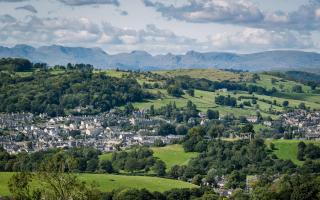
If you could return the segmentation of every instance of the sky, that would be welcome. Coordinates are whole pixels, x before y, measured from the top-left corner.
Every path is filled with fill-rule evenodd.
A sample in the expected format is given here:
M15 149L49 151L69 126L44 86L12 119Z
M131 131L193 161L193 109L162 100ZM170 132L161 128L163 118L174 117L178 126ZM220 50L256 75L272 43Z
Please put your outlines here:
M244 53L281 49L311 51L320 52L320 0L0 0L0 45L11 47L21 43L36 47L50 45L59 45L77 47L98 47L111 54L141 50L154 54L161 54L172 53L176 54L185 53L192 50L202 52L218 51Z

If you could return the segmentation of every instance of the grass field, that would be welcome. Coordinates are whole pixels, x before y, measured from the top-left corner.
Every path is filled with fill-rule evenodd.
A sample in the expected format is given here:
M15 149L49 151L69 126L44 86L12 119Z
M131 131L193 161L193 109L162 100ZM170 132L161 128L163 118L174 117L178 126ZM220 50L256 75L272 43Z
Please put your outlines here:
M299 161L297 158L298 146L298 142L299 144L300 140L283 140L279 139L281 140L266 140L266 144L268 145L272 142L275 146L276 150L273 151L274 154L279 158L285 160L290 160L296 164L298 165L302 165L303 163L303 161ZM315 144L320 146L320 141L304 141L302 142L309 143L315 143Z
M179 69L177 70L170 70L156 71L155 73L171 77L176 76L184 76L186 75L192 78L202 78L207 79L213 81L221 81L226 80L238 82L247 80L251 78L251 74L247 73L244 76L237 73L230 72L216 69Z
M233 108L226 106L222 106L215 104L214 100L217 95L222 95L226 96L229 95L238 99L238 97L243 96L252 97L253 95L249 94L245 92L217 92L219 91L213 92L199 90L195 90L195 96L193 97L186 94L179 98L168 95L166 90L160 89L149 89L148 91L152 93L161 93L163 97L158 99L147 100L144 102L140 102L132 104L137 108L142 109L148 109L152 104L157 108L175 102L178 107L185 107L188 101L191 100L195 104L200 111L205 112L209 109L214 109L219 111L221 115L224 115L232 113L236 116L244 116L255 115L257 110L255 106L250 107L238 108ZM263 99L272 101L276 100L278 104L282 104L283 101L289 101L289 107L296 107L303 102L308 107L315 109L320 109L320 104L315 102L317 98L313 97L314 102L309 99L304 99L298 100L285 97L287 96L282 97L259 95L255 94L254 96L260 99ZM277 118L278 116L270 114L268 112L271 105L267 103L258 100L257 103L262 116L270 116L273 118ZM284 111L283 107L272 105L272 109L276 111ZM238 101L238 105L239 104L244 101L249 101L247 100ZM310 95L308 94L299 94L302 95Z
M183 165L187 164L190 159L197 156L199 154L194 152L190 153L186 153L181 145L175 144L177 145L168 145L164 147L156 147L152 148L153 152L154 152L154 156L158 158L166 163L167 170L169 170L172 166L177 165ZM108 153L98 156L102 160L111 160L112 153Z
M311 92L311 91L310 87L293 81L285 80L281 78L275 76L263 74L259 74L260 78L261 79L256 81L256 85L262 86L270 90L274 86L277 90L285 92L290 92L292 91L292 87L296 85L300 85L302 86L302 90L307 93ZM271 79L275 79L276 81L273 85Z
M154 156L157 157L166 163L167 170L169 170L172 166L177 165L186 165L190 159L195 157L199 154L197 153L191 152L193 153L186 153L181 145L168 145L168 146L156 148L152 148L152 149L154 152Z
M126 188L136 188L140 189L145 188L151 191L156 191L163 192L175 188L192 188L198 186L185 182L176 180L160 178L155 177L139 176L125 176L121 175L101 174L80 174L79 176L80 180L86 181L88 183L94 182L98 185L100 190L104 192L111 191L115 189ZM1 172L0 175L0 196L9 195L10 193L7 184L9 180L13 173Z

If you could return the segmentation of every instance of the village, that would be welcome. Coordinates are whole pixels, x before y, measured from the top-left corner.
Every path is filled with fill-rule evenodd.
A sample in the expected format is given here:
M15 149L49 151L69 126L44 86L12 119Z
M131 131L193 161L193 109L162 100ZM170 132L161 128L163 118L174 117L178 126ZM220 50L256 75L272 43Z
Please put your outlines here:
M160 140L165 144L171 143L180 139L184 136L178 135L158 136L156 131L159 127L161 123L171 123L160 117L148 118L142 111L134 112L131 117L118 115L114 109L109 112L91 116L75 116L57 117L49 118L46 114L34 115L30 113L22 113L0 114L0 130L2 131L0 135L0 144L5 150L11 154L44 150L56 148L92 147L104 152L110 152L122 148L127 148L133 145L152 145L156 140Z
M36 115L29 113L13 113L0 115L0 144L5 150L11 154L23 152L29 152L59 148L92 147L103 152L110 152L122 149L128 148L134 145L139 145L152 146L156 141L160 141L164 144L168 144L177 142L183 139L184 135L172 135L162 136L158 135L158 131L161 124L166 123L174 123L173 121L167 120L162 116L155 116L151 117L146 114L144 110L135 111L129 115L121 115L115 110L110 110L109 112L101 113L97 115L85 115L75 116L71 115L62 117L50 117L45 114ZM296 138L302 140L306 139L311 140L320 140L320 112L311 112L304 110L295 110L297 111L282 114L278 120L261 120L256 116L250 116L246 117L247 123L260 124L270 128L276 124L281 124L287 127L285 133L290 132ZM233 136L242 139L250 139L254 136L250 133L234 133ZM199 112L200 125L205 125L208 121L205 114ZM192 118L187 122L193 124L195 119Z
M295 111L287 113L281 115L281 120L282 124L291 128L291 131L294 136L299 139L318 140L320 140L320 112L318 111L313 112L309 112L305 110L295 110Z

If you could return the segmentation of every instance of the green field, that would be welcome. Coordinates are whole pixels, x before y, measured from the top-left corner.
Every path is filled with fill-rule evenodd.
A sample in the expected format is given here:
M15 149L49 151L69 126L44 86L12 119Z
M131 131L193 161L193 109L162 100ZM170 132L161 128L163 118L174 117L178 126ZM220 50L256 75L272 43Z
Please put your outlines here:
M303 161L299 161L297 158L298 146L298 142L299 144L300 140L285 140L279 139L281 140L267 140L266 143L268 145L272 142L275 146L276 149L272 152L279 158L285 160L290 160L296 164L298 165L302 165L303 163ZM302 142L309 143L315 143L315 144L320 146L320 141L304 141Z
M195 157L199 154L194 152L186 153L181 145L168 145L168 146L156 148L152 148L152 149L154 152L154 156L157 157L166 163L167 170L169 170L172 166L177 165L186 165L190 159Z
M221 115L232 114L236 116L245 116L256 115L257 110L254 104L250 107L238 108L234 108L226 106L222 106L215 104L214 100L216 96L221 95L225 96L229 95L236 98L243 96L251 97L254 96L245 92L238 92L234 93L233 91L223 92L212 92L199 90L195 90L195 96L193 97L186 94L179 98L168 95L167 91L162 89L149 89L148 91L152 93L161 93L163 98L148 100L144 102L140 102L132 104L137 108L142 109L148 109L153 104L155 108L159 108L168 104L175 102L178 107L185 107L188 101L191 100L195 104L200 111L205 112L209 109L214 109L219 111ZM320 104L316 102L314 94L312 97L314 99L304 99L298 100L285 97L276 97L270 96L253 94L256 98L272 101L276 100L278 104L282 104L283 101L289 101L289 107L296 107L303 102L308 107L315 109L320 109ZM273 118L277 118L277 116L268 113L269 109L271 105L267 103L258 100L257 103L262 116L270 116ZM272 105L272 109L276 111L284 111L283 107ZM311 94L298 94L302 96L311 96ZM237 103L239 104L244 101L251 101L243 99Z
M115 189L128 188L136 188L140 189L145 188L151 191L156 191L163 192L175 188L192 188L198 186L185 182L176 180L160 178L155 177L139 176L126 176L122 175L100 174L80 174L79 177L80 179L89 183L95 182L99 187L100 191L106 192L111 191ZM9 195L10 193L8 189L7 184L9 180L13 173L1 172L0 175L0 196Z
M246 73L242 75L241 75L237 73L215 69L209 68L207 69L187 69L169 70L157 71L154 73L171 77L178 76L188 76L192 78L202 78L213 81L221 81L225 80L234 81L236 82L249 80L251 78L251 74L250 73Z
M177 165L186 165L190 159L195 157L199 154L198 153L190 152L191 153L186 153L181 145L175 144L177 145L168 145L164 147L156 147L152 148L153 152L154 152L154 156L158 158L166 163L167 170L169 170L172 166ZM98 156L102 160L111 160L112 153L108 153Z

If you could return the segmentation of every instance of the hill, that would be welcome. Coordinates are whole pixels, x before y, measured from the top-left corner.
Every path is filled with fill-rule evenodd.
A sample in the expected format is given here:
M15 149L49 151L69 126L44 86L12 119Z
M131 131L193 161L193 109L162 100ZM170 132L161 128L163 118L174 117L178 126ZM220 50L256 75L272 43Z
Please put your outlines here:
M91 64L98 68L116 68L136 70L160 70L167 69L190 68L212 68L235 69L255 71L288 70L298 69L301 70L317 70L320 64L320 54L312 52L294 51L270 51L248 54L240 54L221 52L211 52L203 53L192 51L182 54L175 55L170 53L163 55L151 55L147 52L143 51L133 51L129 53L121 53L112 55L108 54L101 49L97 48L67 47L55 45L36 48L26 45L17 45L11 48L5 47L0 47L0 58L7 57L19 57L28 59L34 62L43 62L52 65L65 65L69 63L75 64L80 63Z
M122 175L102 174L79 174L80 180L86 181L88 183L94 182L99 185L99 189L103 192L107 192L111 191L115 189L128 188L136 188L140 189L145 188L151 191L156 191L163 192L175 188L193 188L198 186L186 182L170 179L161 178L144 176L126 176ZM7 172L0 172L0 195L10 195L7 185L8 182L13 173Z

